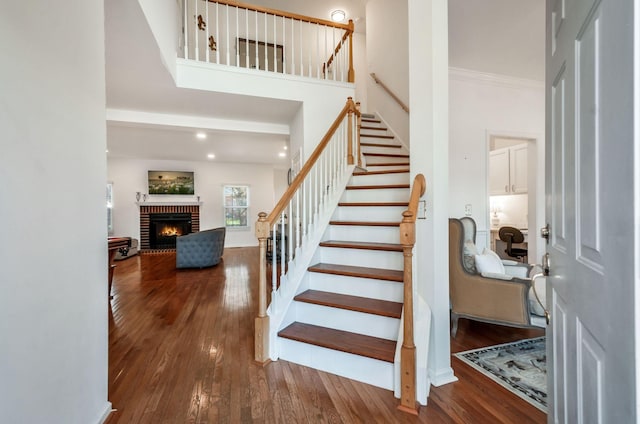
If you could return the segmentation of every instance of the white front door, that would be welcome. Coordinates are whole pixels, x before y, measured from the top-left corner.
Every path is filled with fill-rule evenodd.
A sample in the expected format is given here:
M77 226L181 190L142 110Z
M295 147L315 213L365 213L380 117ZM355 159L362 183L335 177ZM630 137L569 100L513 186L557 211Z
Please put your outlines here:
M551 307L551 325L548 332L549 380L550 397L549 423L636 423L635 316L634 265L637 254L634 245L634 135L634 2L626 0L547 0L547 105L546 170L547 216L551 236L547 246L550 268L548 303Z

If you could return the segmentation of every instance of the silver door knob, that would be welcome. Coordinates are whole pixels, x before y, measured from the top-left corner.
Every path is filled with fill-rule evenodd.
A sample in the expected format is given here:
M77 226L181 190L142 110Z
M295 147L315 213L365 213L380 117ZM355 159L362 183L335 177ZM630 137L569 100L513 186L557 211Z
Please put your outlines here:
M540 233L541 237L546 239L547 243L549 242L550 234L549 224L546 224L546 226L541 228Z

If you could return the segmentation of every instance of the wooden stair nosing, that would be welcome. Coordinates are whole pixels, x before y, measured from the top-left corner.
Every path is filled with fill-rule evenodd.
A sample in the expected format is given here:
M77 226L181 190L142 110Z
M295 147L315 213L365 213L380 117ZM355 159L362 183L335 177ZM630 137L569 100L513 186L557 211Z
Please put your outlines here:
M370 358L383 361L389 363L393 363L395 354L396 345L395 341L354 333L317 326L309 324L295 322L279 332L277 336L300 342Z
M408 207L409 203L407 202L339 202L337 206L348 207Z
M362 130L375 130L386 131L387 129L388 128L382 127L367 126L361 125L360 128ZM370 121L365 121L368 122Z
M401 222L393 222L371 221L347 221L333 220L329 222L330 225L343 226L362 226L385 227L399 227Z
M308 290L293 297L295 301L336 308L399 319L401 317L403 304L401 303L363 297L313 290Z
M374 118L368 118L362 117L361 120L361 122L374 123L382 123L382 121L378 119Z
M409 158L409 154L395 154L375 153L369 153L363 152L364 157L365 156L378 157L390 157L405 158ZM368 166L372 166L377 165L372 163L367 163Z
M344 248L366 250L384 251L393 252L402 252L403 248L401 244L389 243L365 242L346 241L336 240L327 240L319 243L319 245L325 247L340 248Z
M396 162L398 163L390 162L382 162L380 163L367 163L367 167L380 166L384 167L391 166L410 166L410 162Z
M369 147L384 148L401 149L402 147L401 145L397 144L391 144L371 143L361 142L360 145L362 147Z
M387 185L350 185L345 188L347 190L360 190L381 189L406 189L410 188L410 184L389 184Z
M386 135L368 134L360 134L360 137L374 138L389 139L393 139L396 138L392 135Z
M313 272L352 277L374 279L388 281L403 283L404 279L404 272L402 271L386 269L345 265L318 263L308 268L308 271Z
M361 176L374 175L391 174L408 173L411 171L408 169L391 169L393 170L389 170L367 171L356 171L351 174L354 176Z

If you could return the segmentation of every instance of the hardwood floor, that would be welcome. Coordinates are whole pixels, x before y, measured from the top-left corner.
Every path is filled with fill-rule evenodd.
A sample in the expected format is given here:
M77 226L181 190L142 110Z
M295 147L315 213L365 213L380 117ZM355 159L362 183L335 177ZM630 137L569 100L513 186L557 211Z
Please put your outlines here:
M203 270L175 270L175 255L170 253L144 255L117 262L114 279L109 334L109 399L116 410L107 420L107 424L144 423L402 423L545 423L546 415L456 359L452 359L453 368L460 381L431 390L428 407L421 407L417 418L397 411L398 400L388 391L284 361L273 362L263 367L253 362L253 330L257 301L257 248L226 248L221 265ZM542 335L541 331L523 330L487 325L461 320L457 337L452 343L452 352Z

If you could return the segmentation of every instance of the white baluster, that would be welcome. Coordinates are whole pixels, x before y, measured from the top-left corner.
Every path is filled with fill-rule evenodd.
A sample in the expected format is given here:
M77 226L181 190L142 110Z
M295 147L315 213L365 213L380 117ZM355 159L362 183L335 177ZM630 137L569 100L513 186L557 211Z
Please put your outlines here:
M197 19L198 13L198 1L196 0L195 3L195 12L194 17L195 15L194 28L194 33L195 41L194 39L195 53L195 60L199 60L199 36L198 31L199 31Z
M255 51L255 63L256 69L260 69L259 53L258 48L259 44L258 40L258 36L259 32L258 27L259 12L256 11L255 14L255 46L256 44Z
M303 55L302 28L303 24L301 19L299 22L299 41L300 61L300 76L304 76L304 68Z
M276 72L278 71L277 66L277 26L276 15L273 15L273 25L274 29L273 34L273 51L274 49L273 58L273 71ZM265 42L266 44L266 39Z
M229 14L230 6L226 5L225 4L226 16L226 65L230 66L231 65L230 58L230 35L229 18Z
M285 239L286 235L285 220L286 208L282 213L280 219L280 246L281 256L280 254L281 260L281 268L280 272L281 280L282 282L282 277L285 273L285 265L286 253L285 249L286 245Z
M250 49L249 36L248 21L249 11L248 9L244 9L245 13L245 51L245 68L249 68L249 51Z
M294 42L295 36L295 20L291 18L291 46L290 50L291 54L291 74L294 75L296 74L295 63L295 40Z
M277 240L276 236L277 232L277 224L274 224L271 230L271 235L272 241L271 246L272 280L272 290L271 301L275 309L276 303L275 305L277 286L277 244Z
M236 39L240 38L239 37L239 8L240 7L236 6L235 11L235 16L236 20L235 25L235 29ZM240 51L239 46L236 42L236 61L235 65L236 67L240 67Z
M209 3L208 0L205 4L205 25L206 23L205 32L205 58L207 63L210 62L210 50L208 46L209 34L209 28L210 24L209 15Z
M215 3L216 11L216 24L215 33L216 31L215 40L214 40L217 44L219 41L219 28L220 24L219 17L219 3ZM220 63L219 51L220 49L218 46L215 51L216 57L216 63Z
M283 15L282 20L282 44L283 48L282 67L282 73L286 75L286 61L288 60L287 56L286 45L287 47L286 38L286 19Z
M269 62L267 45L268 35L268 24L267 15L265 12L264 17L264 56L265 60L264 69L267 70L269 69Z
M183 55L185 59L189 58L188 52L189 48L188 37L189 30L188 25L188 0L184 0L183 5L183 10L184 14L183 19L183 23L184 45L184 53Z

